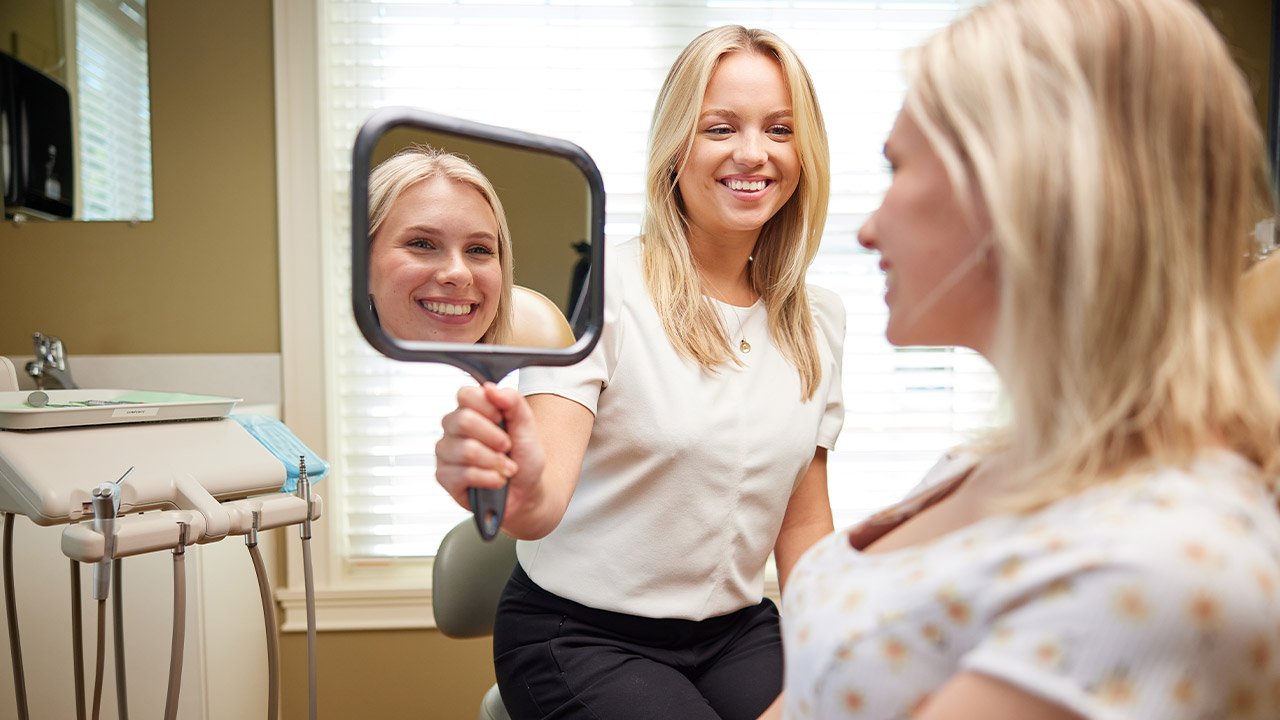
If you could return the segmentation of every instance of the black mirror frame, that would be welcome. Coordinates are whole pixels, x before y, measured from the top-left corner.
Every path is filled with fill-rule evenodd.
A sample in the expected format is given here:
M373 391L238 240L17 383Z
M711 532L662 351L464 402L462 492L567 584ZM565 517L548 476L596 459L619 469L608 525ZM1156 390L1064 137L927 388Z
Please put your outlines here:
M577 145L563 140L432 113L409 107L389 107L375 111L358 131L353 148L351 176L351 287L353 313L363 336L375 349L390 358L403 361L447 363L468 372L479 381L498 381L516 369L531 365L565 366L583 360L599 340L603 324L604 194L602 178L592 158ZM577 340L567 348L553 350L477 344L402 341L391 338L379 324L369 303L368 202L368 176L374 151L379 139L392 129L405 127L496 144L564 159L576 166L585 175L590 195L590 267L582 301L572 319Z

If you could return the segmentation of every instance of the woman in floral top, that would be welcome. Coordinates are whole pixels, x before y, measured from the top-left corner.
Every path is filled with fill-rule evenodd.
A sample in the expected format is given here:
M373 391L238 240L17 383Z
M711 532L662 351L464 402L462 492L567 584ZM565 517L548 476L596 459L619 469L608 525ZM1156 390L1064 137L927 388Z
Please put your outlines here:
M794 718L1159 718L1280 718L1280 526L1274 485L1280 460L1280 405L1237 307L1238 280L1249 261L1253 225L1274 212L1262 136L1248 91L1221 38L1190 0L995 0L938 34L912 57L906 101L884 149L895 175L881 206L858 233L861 244L880 253L887 277L888 339L896 345L960 345L982 352L999 372L1010 404L1008 425L948 454L904 502L816 544L794 568L784 599L785 694L766 715Z

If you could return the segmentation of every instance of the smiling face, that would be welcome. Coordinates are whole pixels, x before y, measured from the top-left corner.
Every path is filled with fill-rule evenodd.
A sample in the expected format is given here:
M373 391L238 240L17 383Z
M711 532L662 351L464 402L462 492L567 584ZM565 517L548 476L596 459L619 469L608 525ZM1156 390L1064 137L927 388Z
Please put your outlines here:
M880 267L886 272L886 300L890 315L885 337L895 345L959 345L987 354L997 318L999 292L985 206L980 200L974 203L975 212L966 213L943 164L909 112L902 111L885 145L885 154L895 173L881 205L859 230L858 240L864 247L881 253Z
M480 192L467 184L436 176L410 186L397 198L371 241L370 288L381 326L393 337L406 340L467 343L479 341L496 317L503 282L499 250L499 232L495 214Z
M790 94L780 65L772 56L737 51L722 56L708 83L699 116L696 133L677 183L688 223L690 241L709 237L719 240L741 237L754 242L764 224L793 196L800 178L800 161L793 139L794 119Z

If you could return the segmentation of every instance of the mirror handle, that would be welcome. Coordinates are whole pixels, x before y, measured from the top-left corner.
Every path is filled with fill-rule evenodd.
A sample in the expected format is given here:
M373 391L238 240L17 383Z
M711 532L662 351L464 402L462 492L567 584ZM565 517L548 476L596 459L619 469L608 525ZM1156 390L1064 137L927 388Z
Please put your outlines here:
M469 500L477 528L482 539L487 542L492 541L498 534L504 515L507 496L507 486L498 489L482 488L468 488L468 494ZM506 430L505 421L499 421L498 425L501 429Z
M476 525L483 540L491 541L497 536L503 517L507 495L507 487L495 489L473 487L468 489L470 505L473 511Z

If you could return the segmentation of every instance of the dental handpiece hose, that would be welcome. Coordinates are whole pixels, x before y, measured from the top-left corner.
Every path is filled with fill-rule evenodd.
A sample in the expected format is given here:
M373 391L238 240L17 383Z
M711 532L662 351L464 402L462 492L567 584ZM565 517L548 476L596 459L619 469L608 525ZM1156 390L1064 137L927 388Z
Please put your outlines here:
M298 495L306 503L305 517L300 529L303 553L304 577L304 591L306 603L308 646L308 711L310 720L316 720L318 695L317 650L314 587L310 543L312 534L311 521L313 510L310 484L306 468L305 456L299 456L299 468Z
M187 523L180 522L178 542L173 549L174 567L174 601L170 667L164 716L164 720L175 720L177 716L181 682L185 634L186 600L185 559L185 547L187 543L189 527Z

